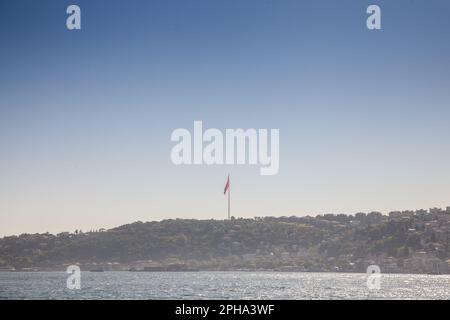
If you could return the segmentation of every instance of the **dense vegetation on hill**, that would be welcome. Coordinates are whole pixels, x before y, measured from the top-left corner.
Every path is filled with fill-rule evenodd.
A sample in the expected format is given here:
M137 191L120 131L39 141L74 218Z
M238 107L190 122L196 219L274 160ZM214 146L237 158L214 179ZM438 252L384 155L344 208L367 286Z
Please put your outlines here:
M23 234L19 236L11 236L0 239L0 267L28 268L33 267L49 267L73 263L102 263L109 262L127 264L140 260L165 261L176 258L180 261L220 261L231 258L234 266L266 268L287 265L309 266L313 262L318 270L322 270L337 266L344 267L350 263L382 255L402 259L408 258L412 252L420 250L429 252L443 260L447 259L449 254L448 240L436 236L435 232L426 230L425 223L431 221L427 215L411 215L405 218L389 218L378 213L351 215L328 215L313 217L292 217L219 220L166 220L159 222L137 222L112 229L89 232L61 233L56 235L48 234ZM442 224L435 228L442 229ZM444 218L450 216L443 214Z
M166 220L159 222L138 222L126 225L106 231L92 232L61 233L56 235L48 234L23 234L19 236L6 237L0 240L0 263L15 266L28 266L45 265L68 262L103 261L128 262L147 259L158 260L174 257L185 259L197 259L201 260L230 255L239 255L247 253L253 253L258 249L269 254L273 246L291 246L295 245L306 247L316 245L327 236L329 231L298 222L292 222L275 219L239 219L230 221L204 220Z

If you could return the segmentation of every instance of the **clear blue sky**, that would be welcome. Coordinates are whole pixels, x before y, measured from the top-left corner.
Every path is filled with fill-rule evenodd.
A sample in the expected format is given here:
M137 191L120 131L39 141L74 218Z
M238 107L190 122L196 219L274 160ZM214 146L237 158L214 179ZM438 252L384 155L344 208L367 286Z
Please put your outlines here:
M256 0L64 1L0 0L0 235L30 232L86 230L132 222L173 218L225 218L226 202L222 192L228 171L232 174L232 214L236 216L296 215L421 208L450 205L450 2L445 0L343 1ZM170 160L170 133L177 128L192 128L193 120L202 120L207 128L280 128L280 173L275 176L259 176L259 166L174 166ZM69 31L65 28L66 6L77 3L82 9L82 31ZM382 31L369 31L366 27L366 7L376 3L382 8Z

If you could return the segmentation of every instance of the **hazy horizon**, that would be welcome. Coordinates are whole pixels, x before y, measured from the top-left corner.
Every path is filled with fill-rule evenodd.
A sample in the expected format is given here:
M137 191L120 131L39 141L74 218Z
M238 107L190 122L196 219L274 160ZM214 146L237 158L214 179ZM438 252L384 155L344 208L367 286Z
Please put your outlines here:
M137 1L129 2L76 0L82 11L82 31L68 31L65 26L66 10L71 1L0 0L0 236L27 233L71 231L110 228L137 221L156 221L166 219L226 219L226 198L223 191L227 175L231 174L231 214L236 217L311 215L330 213L353 214L359 212L424 209L450 206L450 129L450 51L448 14L450 7L449 1L376 1L382 9L382 30L372 31L366 28L366 8L372 1L246 1ZM179 128L192 129L194 120L201 120L206 128L278 128L280 132L280 167L277 176L260 176L258 166L175 166L170 159L172 130Z
M227 217L219 218L197 218L193 217L179 218L169 218L171 217L154 220L141 220L131 221L118 225L106 227L104 226L97 226L95 227L89 226L85 229L80 228L76 228L72 230L57 230L52 232L48 231L32 232L25 232L18 234L0 234L0 237L16 236L22 234L41 234L45 233L56 234L66 232L72 233L76 231L82 232L86 232L97 231L101 229L107 230L116 228L124 225L131 224L138 222L144 222L142 223L153 222L160 222L166 220L202 220L229 221ZM259 218L282 217L302 217L307 216L316 217L320 215L331 214L337 215L339 214L343 214L347 216L353 216L358 213L363 213L368 214L374 212L378 212L387 217L391 211L387 212L382 212L374 210L375 211L365 212L360 211L352 213L334 212L329 212L309 214L295 215L297 214L287 215L280 215L274 216L272 215L264 216L244 217L232 216L232 219L252 219ZM429 208L405 209L392 210L395 211L409 211L426 210L438 208L439 207L433 207ZM448 206L439 209L446 210Z

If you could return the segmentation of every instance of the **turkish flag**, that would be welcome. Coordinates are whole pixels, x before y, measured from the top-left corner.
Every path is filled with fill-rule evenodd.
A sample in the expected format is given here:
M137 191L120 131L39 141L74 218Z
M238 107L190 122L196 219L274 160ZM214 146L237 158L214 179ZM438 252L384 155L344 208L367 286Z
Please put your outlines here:
M230 178L228 174L228 178L224 189L224 196L229 189L230 187Z

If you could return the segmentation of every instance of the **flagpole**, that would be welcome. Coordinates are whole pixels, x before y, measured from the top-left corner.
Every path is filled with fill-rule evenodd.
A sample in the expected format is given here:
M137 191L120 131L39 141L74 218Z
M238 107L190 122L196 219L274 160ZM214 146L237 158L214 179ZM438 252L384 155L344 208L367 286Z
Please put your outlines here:
M228 220L230 220L230 197L231 187L231 183L228 190Z
M231 218L230 211L230 197L231 185L230 180L230 176L228 173L228 176L226 184L224 190L224 194L228 193L228 207L227 205L228 220L232 219Z

